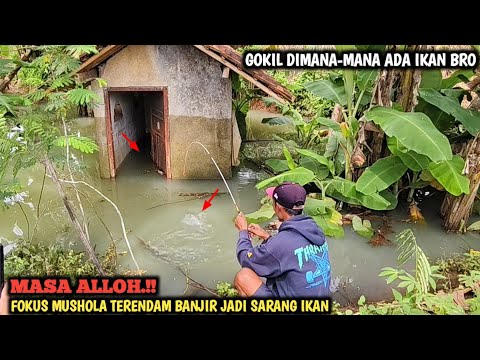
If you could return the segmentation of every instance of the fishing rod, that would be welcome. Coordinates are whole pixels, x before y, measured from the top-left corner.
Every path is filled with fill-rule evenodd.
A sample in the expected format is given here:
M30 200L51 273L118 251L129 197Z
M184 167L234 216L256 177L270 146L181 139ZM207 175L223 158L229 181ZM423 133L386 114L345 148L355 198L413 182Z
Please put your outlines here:
M210 157L215 166L223 181L235 206L238 213L240 213L241 212L226 181L218 165L213 157L210 153L208 149L201 143L197 141L194 141L189 145L189 149L191 145L195 143L198 144L204 148L204 149ZM184 174L185 172L185 166L184 168ZM188 148L187 153L188 155L188 152Z

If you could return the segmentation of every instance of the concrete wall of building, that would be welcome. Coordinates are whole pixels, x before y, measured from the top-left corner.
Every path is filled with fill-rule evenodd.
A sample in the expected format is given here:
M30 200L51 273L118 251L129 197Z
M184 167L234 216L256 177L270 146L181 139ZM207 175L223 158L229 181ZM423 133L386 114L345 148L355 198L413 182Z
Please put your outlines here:
M222 77L222 67L219 63L191 45L130 45L107 61L100 75L106 81L109 87L148 86L164 86L168 88L168 112L172 178L205 179L216 179L220 177L214 165L208 166L210 159L200 146L191 144L195 141L200 141L208 148L226 177L231 177L232 127L231 112L232 100L231 81ZM106 117L101 106L95 110L95 117ZM93 83L92 87L103 99L103 90ZM119 159L125 156L126 149L119 142L120 152ZM187 159L186 150L190 146ZM116 144L122 139L115 139ZM184 173L185 160L187 169ZM119 134L114 133L114 139Z
M115 162L117 169L131 150L129 143L122 135L123 132L129 139L138 143L145 133L144 119L142 115L143 109L143 104L139 104L139 100L135 101L133 93L110 92L110 112L112 115L113 142L115 151ZM122 115L119 119L115 121L114 115L114 109L117 104L119 104L122 110Z

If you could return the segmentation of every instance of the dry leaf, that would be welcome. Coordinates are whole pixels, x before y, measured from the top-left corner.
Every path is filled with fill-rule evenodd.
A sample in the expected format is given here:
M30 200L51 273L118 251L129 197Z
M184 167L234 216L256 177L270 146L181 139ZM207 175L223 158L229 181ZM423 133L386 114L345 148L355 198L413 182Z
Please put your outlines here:
M418 222L422 224L425 224L426 222L420 210L414 201L413 201L409 207L410 215L410 221L416 223Z
M469 308L468 304L466 303L463 290L457 290L453 292L453 299L456 304L460 306L465 310L468 310Z
M354 167L359 167L363 166L366 161L366 157L362 150L361 151L360 147L357 147L354 153L351 158L351 161Z

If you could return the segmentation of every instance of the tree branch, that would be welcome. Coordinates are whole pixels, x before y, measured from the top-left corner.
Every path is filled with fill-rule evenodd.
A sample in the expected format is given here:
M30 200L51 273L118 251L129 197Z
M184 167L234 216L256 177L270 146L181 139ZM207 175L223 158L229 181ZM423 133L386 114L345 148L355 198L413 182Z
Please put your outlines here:
M82 184L88 187L97 193L101 196L113 206L118 215L120 219L123 235L132 258L138 271L140 271L140 268L136 260L134 255L129 241L126 232L124 221L122 216L116 204L107 197L93 186L83 181L70 181L62 179L58 179L58 181L65 183L72 184Z
M79 235L92 262L93 262L101 276L107 276L103 269L98 259L92 246L85 233L83 228L78 219L73 206L71 202L68 198L60 182L60 180L57 176L55 169L50 159L45 154L43 162L47 170L48 175L52 180L56 186L58 194L59 194L63 201L68 213L71 220L75 226Z
M22 67L23 66L19 65L14 69L7 75L5 77L0 85L0 92L3 92L8 86L13 79L17 74ZM21 56L21 60L24 61L28 60L33 53L33 51L32 50L28 50L25 54Z
M70 157L69 145L69 141L67 129L64 117L62 115L62 120L65 138L67 140L65 141L66 147L66 163L68 171L69 176L71 181L74 181L69 159ZM84 210L77 187L73 184L73 186L75 193L79 206L80 211L82 215L83 225L86 236L89 241L90 241L90 237L89 235L86 216Z

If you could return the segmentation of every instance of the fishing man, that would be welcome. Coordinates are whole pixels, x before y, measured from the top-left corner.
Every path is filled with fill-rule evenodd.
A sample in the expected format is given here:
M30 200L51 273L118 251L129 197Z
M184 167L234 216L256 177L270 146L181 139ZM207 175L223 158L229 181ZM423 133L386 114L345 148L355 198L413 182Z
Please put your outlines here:
M281 224L278 235L272 236L257 224L248 225L245 215L240 212L235 220L235 225L239 232L239 239L237 243L237 257L242 268L235 276L234 284L240 295L244 297L280 297L284 298L303 297L329 297L331 272L327 242L323 232L312 218L302 214L306 200L306 191L302 186L290 182L286 182L276 187L268 188L266 192L273 201L273 209ZM255 235L264 241L254 248L249 236ZM266 278L265 284L261 278Z

